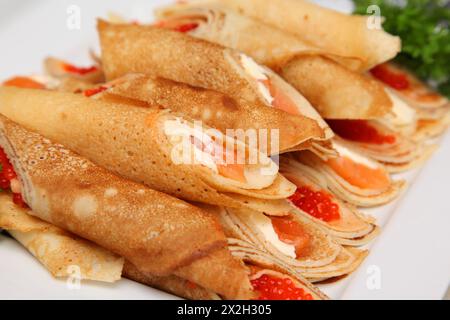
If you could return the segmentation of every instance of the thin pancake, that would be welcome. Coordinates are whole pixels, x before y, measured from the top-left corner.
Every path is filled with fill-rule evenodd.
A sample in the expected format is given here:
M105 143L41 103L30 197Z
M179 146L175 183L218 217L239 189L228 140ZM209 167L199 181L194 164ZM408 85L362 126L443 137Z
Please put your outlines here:
M324 118L339 119L371 119L384 115L390 110L392 103L384 91L382 86L367 76L349 70L338 63L343 58L328 54L323 50L302 41L297 37L255 19L250 18L216 5L203 5L199 7L176 4L158 11L158 16L164 20L158 23L162 27L171 28L186 24L193 24L198 26L186 33L190 35L239 50L251 56L258 62L269 66L278 71L282 77L306 97Z
M59 145L53 143L39 135L28 131L1 116L0 144L14 167L22 186L22 197L31 208L31 213L46 221L91 241L127 259L142 271L162 276L176 274L230 298L242 298L251 296L250 284L246 276L245 270L232 258L226 246L226 239L216 219L209 214L184 202L114 175L88 161ZM209 277L202 277L204 267L210 269ZM230 275L233 280L221 278L222 273Z
M71 273L71 267L76 266L79 273L80 279L109 282L115 282L121 278L124 259L92 243L34 217L30 215L30 210L21 208L13 203L11 194L2 192L0 195L0 227L6 230L40 261L54 277L68 277Z
M98 26L102 50L102 61L107 79L114 79L131 72L143 73L189 84L193 86L215 90L226 94L238 101L246 101L258 107L272 107L260 90L260 83L249 75L244 69L242 59L249 60L250 58L234 50L172 31L150 26L122 25L109 24L103 21L99 21ZM280 90L290 98L298 113L315 120L322 129L321 134L314 139L319 143L333 135L331 131L323 120L306 99L269 69L263 69Z
M401 42L400 38L387 33L380 27L367 28L368 20L366 16L348 15L302 0L279 0L275 2L270 0L249 0L245 1L235 0L201 0L197 3L214 3L218 2L244 14L265 22L286 32L294 34L303 40L312 44L330 53L345 57L360 58L361 64L357 70L367 70L378 64L392 59L401 50Z
M160 78L152 78L139 73L124 77L122 81L105 92L102 98L111 100L115 98L107 95L110 94L146 102L150 105L157 105L180 113L191 118L202 121L209 126L219 129L224 134L232 129L242 130L247 134L246 130L250 129L257 134L263 129L267 134L267 139L259 140L260 149L264 142L270 153L280 153L292 148L299 149L304 149L305 142L320 133L315 121L303 116L286 117L284 112L271 108L260 108L244 101L240 102L231 97L216 91L199 88ZM272 133L277 140L277 150L270 152L272 140Z
M296 188L278 173L278 169L275 163L255 149L248 149L243 143L216 132L212 132L206 127L196 125L192 120L185 120L165 110L109 103L72 94L39 90L11 88L0 88L0 112L22 125L64 145L95 162L123 176L138 182L142 182L154 189L189 200L214 204L240 207L244 204L228 195L235 193L251 198L271 200L287 198ZM256 156L256 164L242 164L245 170L253 170L252 176L256 174L257 182L263 178L268 187L252 190L252 184L246 182L243 186L237 181L223 177L196 159L184 158L185 155L191 156L190 149L185 153L184 135L187 131L171 127L185 124L199 134L214 134L214 138L222 140L228 146L235 146L239 152Z

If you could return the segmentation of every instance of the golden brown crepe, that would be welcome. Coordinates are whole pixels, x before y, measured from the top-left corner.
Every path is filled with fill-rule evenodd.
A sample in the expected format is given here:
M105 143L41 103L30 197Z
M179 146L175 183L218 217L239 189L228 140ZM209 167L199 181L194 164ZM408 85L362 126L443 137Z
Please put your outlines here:
M172 113L168 110L162 110L101 101L74 94L39 90L11 88L3 87L0 91L0 112L20 124L66 146L100 165L134 181L141 182L154 189L189 200L233 207L247 206L273 214L283 214L286 207L282 200L294 192L295 186L279 174L277 165L266 156L238 141ZM242 166L245 181L228 178L220 173L219 169L228 169L228 162L232 167L236 161L238 166ZM202 144L205 150L213 145L214 157L205 153L197 147L197 142ZM235 159L215 159L221 156L221 151L215 151L225 145L222 156L236 153ZM216 161L226 160L223 165L217 164Z
M21 208L13 203L11 194L4 192L0 193L0 228L5 229L27 249L55 277L68 277L71 273L71 266L78 267L80 279L109 282L118 281L121 277L124 259L88 241L82 239L72 234L52 225L30 215L30 210Z
M385 115L391 108L392 103L380 84L365 75L350 71L339 63L348 63L340 57L331 54L310 44L291 34L257 20L215 4L195 6L195 2L191 5L181 4L172 5L157 11L157 15L162 20L157 24L163 28L179 30L184 25L192 25L197 26L185 32L189 35L239 50L251 56L258 62L269 66L278 72L287 81L308 99L324 118L339 119L371 119Z
M281 105L291 108L294 114L306 116L316 121L323 131L320 136L316 136L312 143L316 145L313 149L325 156L333 153L328 144L322 141L328 139L333 135L324 121L305 98L272 71L256 64L250 57L231 49L198 39L176 32L156 27L148 26L109 24L103 21L99 21L98 26L102 50L102 63L107 80L115 79L128 73L137 72L181 82L194 86L218 91L226 94L243 103L250 103L255 107L273 107L272 103L282 100L273 98L261 79L256 78L253 72L245 67L259 70L265 80L269 81L272 89L283 95L283 101L290 101Z
M314 167L307 166L296 160L292 157L283 157L281 160L281 169L289 180L296 184L299 197L295 196L291 197L290 201L294 209L295 214L300 215L313 221L317 224L325 228L334 238L339 244L348 245L359 246L367 243L375 237L378 233L379 229L376 225L373 217L365 215L358 211L356 207L344 201L337 197L335 192L330 192L326 182L327 177L314 171ZM302 210L302 206L297 205L295 198L304 197L303 190L307 190L313 192L322 194L324 198L327 198L330 203L336 205L338 215L329 220L323 219L321 216L317 217L306 211ZM344 197L341 198L352 203Z
M160 276L175 274L221 294L228 298L247 298L252 296L251 287L245 269L241 263L232 257L226 246L226 239L217 220L210 214L179 200L116 176L71 152L60 145L53 143L39 135L26 130L2 116L0 116L0 144L11 162L21 183L21 193L24 200L32 209L29 213L97 244L127 259L141 271Z
M230 239L230 249L235 258L245 262L248 274L248 279L253 280L265 275L269 275L279 279L283 279L287 278L291 280L297 288L301 288L306 293L311 295L311 299L316 300L323 300L329 298L295 271L285 266L278 262L273 262L265 258L264 253L256 254L254 252L240 251L241 246L236 246L237 242L235 239ZM177 295L188 299L199 300L215 300L224 299L221 296L194 283L175 276L157 277L147 273L142 273L131 264L125 261L124 268L124 276L135 281L170 292Z
M413 131L408 133L412 135L416 140L421 141L438 136L444 132L450 124L450 104L447 98L441 95L417 78L409 71L393 63L388 62L375 67L371 72L374 78L383 83L395 99L401 100L399 103L405 104L417 114L415 114L417 125ZM393 77L400 82L396 85L389 84L389 79Z
M138 101L147 103L151 106L159 106L203 122L207 125L217 129L226 134L232 129L245 131L251 129L257 134L267 132L267 139L260 139L258 144L261 151L265 146L270 150L272 143L271 134L277 139L275 154L294 149L298 150L309 147L308 141L312 138L321 134L321 130L315 121L303 116L293 116L287 117L284 111L265 107L259 108L247 102L239 102L235 99L219 92L200 88L160 78L154 78L141 74L130 74L121 78L115 79L112 84L108 85L108 89L98 94L102 99L113 101L128 102L132 104ZM131 99L126 101L120 97Z
M249 242L231 238L229 241L229 247L234 256L245 259L245 257L251 257L251 260L258 263L258 265L271 269L286 272L291 275L296 275L301 278L305 278L312 282L317 282L336 277L347 275L351 273L357 269L367 255L369 251L352 248L343 248L339 253L335 260L329 264L319 267L294 267L283 259L279 259L265 251L258 249L249 243Z
M53 57L49 57L44 60L44 69L46 72L46 74L52 77L61 81L71 80L76 81L79 83L89 83L93 84L103 82L104 80L104 75L100 65L97 63L90 67L78 67L61 60Z
M236 48L253 56L255 60L262 61L269 67L274 69L299 55L312 54L326 56L343 65L352 64L358 64L360 60L331 54L324 50L292 34L240 13L217 3L175 3L155 10L155 15L158 20L155 25L162 28L179 31L209 41ZM119 23L126 23L125 19Z
M119 280L121 276L174 294L187 299L201 300L222 299L220 295L193 282L174 275L162 276L156 276L147 272L143 273L130 262L92 243L51 224L30 215L30 210L21 208L13 203L11 194L4 193L0 195L0 226L5 229L24 246L56 277L64 277L73 276L73 266L78 267L80 280L85 279L110 282ZM271 274L281 278L288 277L315 299L323 299L327 297L296 273L290 274L288 269L273 263L273 269L268 269L263 266L257 267L259 274ZM246 261L249 279L257 278L256 271L251 271L257 266L250 264L254 262L259 263L260 260L252 258L255 255L247 254L235 259L242 259Z
M389 172L394 173L401 172L421 166L432 154L437 146L431 143L414 141L412 133L408 136L390 127L384 119L378 120L330 120L328 122L337 135L336 139L343 145L353 149L365 156L380 162Z
M221 299L219 295L192 282L173 275L161 277L155 276L149 273L141 273L134 265L127 261L125 261L123 272L123 276L127 278L135 281L176 295L180 297L192 300L217 300Z
M286 32L295 34L299 38L333 54L345 57L359 58L361 64L358 70L367 70L378 64L392 59L401 50L401 43L400 38L386 33L381 26L381 17L378 25L374 25L367 16L349 15L332 10L304 0L249 0L245 1L235 0L200 0L198 1L189 1L188 3L200 4L205 3L219 3L242 13L270 24Z
M248 210L242 210L226 208L218 208L215 212L220 217L226 233L228 237L240 239L247 242L260 249L268 252L276 258L283 260L293 268L312 268L327 265L334 261L341 249L341 248L332 238L327 232L325 232L313 222L301 216L291 216L282 219L294 220L302 229L308 239L308 244L297 256L293 258L287 255L277 247L272 238L264 233L267 218L261 213ZM261 224L265 226L260 228Z
M356 270L368 252L344 248L339 243L337 232L333 234L312 219L308 218L306 213L300 213L296 210L292 209L290 216L274 219L289 219L285 222L295 221L296 225L296 232L300 232L298 240L302 243L300 249L290 242L298 242L292 238L287 242L282 241L276 230L275 223L261 213L247 210L224 208L201 207L207 210L216 213L220 218L226 234L229 239L230 249L235 256L245 253L250 254L255 257L253 263L258 262L264 266L272 268L281 265L296 272L310 281L318 281L328 278L346 275ZM364 244L375 237L378 232L378 227L374 232L372 225L368 225L372 228L364 233L360 232L360 238L347 239L341 238L342 242L352 246ZM341 232L339 236L345 234Z
M314 283L326 280L333 278L340 277L351 274L353 272L359 267L367 256L369 252L368 250L361 250L356 248L350 247L345 247L340 254L332 264L321 268L315 268L307 270L302 274L310 281Z
M354 184L343 177L323 161L309 152L300 152L293 157L299 162L291 161L289 165L295 165L289 168L284 167L283 171L287 172L291 171L295 172L300 168L302 174L304 174L309 178L317 183L323 188L329 190L338 197L351 204L356 206L367 207L372 207L387 203L398 197L406 186L405 180L393 181L383 188L364 188ZM350 145L346 147L352 147Z
M367 76L350 71L331 60L332 56L321 55L320 51L313 52L308 46L302 45L295 39L290 39L291 35L283 35L278 29L270 27L260 22L215 5L207 5L195 6L195 2L191 5L174 5L159 11L159 15L164 19L158 24L162 27L182 30L183 24L196 26L187 31L190 35L242 50L262 63L272 63L286 80L295 86L318 110L324 118L337 119L377 119L370 122L379 127L385 127L384 131L392 131L397 136L397 141L394 145L382 146L367 144L362 145L358 143L354 146L360 151L381 162L392 172L404 171L421 164L430 154L433 148L421 144L417 147L414 142L404 136L408 135L418 138L435 134L443 129L450 118L445 116L438 126L425 121L417 123L416 118L399 106L399 101L383 85ZM271 52L277 39L280 43L280 48ZM286 42L292 42L292 47L287 46ZM293 53L298 49L298 55Z

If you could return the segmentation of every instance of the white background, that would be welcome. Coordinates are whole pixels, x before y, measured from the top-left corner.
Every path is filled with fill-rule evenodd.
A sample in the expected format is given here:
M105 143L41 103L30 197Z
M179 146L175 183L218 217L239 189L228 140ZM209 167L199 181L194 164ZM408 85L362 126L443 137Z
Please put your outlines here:
M441 147L420 173L412 172L399 177L406 177L412 185L401 199L387 206L369 210L383 227L382 235L372 243L370 255L356 273L348 278L332 284L321 285L321 289L333 298L352 299L441 299L448 286L450 278L450 137L448 134L441 143ZM24 75L41 72L41 62L46 56L51 55L64 58L77 63L88 64L88 48L97 48L97 38L95 28L95 17L104 17L111 11L142 21L150 21L152 17L152 8L169 1L160 0L132 1L116 0L76 1L57 0L41 1L10 1L0 0L0 81L12 75ZM80 290L69 290L63 280L55 280L47 272L26 250L9 238L0 235L0 298L49 299L53 298L68 299L166 299L172 296L124 279L114 285L82 282ZM67 28L68 8L75 3L81 10L81 30L71 30ZM381 285L380 289L370 290L366 284L374 268L380 271ZM330 4L337 9L347 12L352 7L345 1L317 1L323 4Z

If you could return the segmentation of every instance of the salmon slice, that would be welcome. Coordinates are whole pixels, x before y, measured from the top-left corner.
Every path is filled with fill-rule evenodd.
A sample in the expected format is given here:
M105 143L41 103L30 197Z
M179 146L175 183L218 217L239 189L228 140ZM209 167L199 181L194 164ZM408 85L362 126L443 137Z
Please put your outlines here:
M303 227L289 216L279 217L274 217L270 217L270 218L275 231L282 242L295 246L296 252L296 256L299 257L304 254L310 243L310 237L308 233L303 229Z
M278 87L271 82L269 78L266 80L260 80L266 87L269 91L274 100L273 99L272 106L275 108L286 112L294 115L298 115L300 114L296 105L288 95L286 94Z
M244 164L235 163L238 161L236 149L233 155L231 155L229 150L212 140L210 144L206 145L195 137L191 137L191 143L200 150L212 156L215 161L219 174L224 177L245 183L247 182L245 175L245 169ZM228 163L226 159L234 159L232 163ZM219 161L220 154L221 155L223 161Z
M364 189L372 189L383 190L389 188L391 182L389 176L385 170L381 167L377 169L370 168L362 164L358 163L347 157L341 157L330 159L327 161L327 165L331 167L338 175L354 186Z
M8 80L3 83L3 86L11 86L23 88L40 89L45 89L45 86L41 83L38 82L28 77L17 76L12 78Z

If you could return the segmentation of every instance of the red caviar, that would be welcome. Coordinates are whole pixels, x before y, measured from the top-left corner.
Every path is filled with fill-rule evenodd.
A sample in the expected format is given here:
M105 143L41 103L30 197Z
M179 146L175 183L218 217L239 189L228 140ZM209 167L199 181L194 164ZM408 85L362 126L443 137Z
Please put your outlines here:
M250 281L254 290L259 292L258 300L313 300L312 294L306 293L304 289L296 287L295 283L291 279L287 278L278 278L265 274L258 278Z
M282 242L293 245L295 246L296 256L299 257L304 253L305 253L310 243L310 237L308 233L306 233L303 227L289 216L285 216L283 217L270 217L273 227L279 238Z
M84 75L93 72L97 71L99 69L95 66L87 67L78 67L70 64L64 63L63 65L63 69L68 72L71 73L79 74L80 75Z
M375 128L371 126L367 121L363 120L329 120L328 123L334 132L340 136L346 139L353 141L365 143L378 144L393 144L396 140L395 136L391 135L386 135L381 133Z
M4 152L2 148L0 148L0 162L1 166L0 175L0 189L11 189L11 181L17 177L17 176L9 160ZM21 194L17 193L13 193L13 202L16 204L25 208L27 207L22 198Z
M339 219L340 217L339 208L338 204L334 203L331 198L331 195L326 193L322 191L316 191L316 192L305 186L297 188L296 192L289 199L292 203L300 209L314 217L323 221L327 222Z
M15 193L13 193L13 201L15 204L24 208L28 208L28 207L24 201L21 194Z
M182 25L181 25L174 28L173 30L176 31L184 33L186 33L196 29L199 26L198 23L190 23Z
M408 79L406 75L402 73L391 70L388 65L382 64L377 66L370 70L373 76L393 88L397 90L404 90L409 88L410 84Z
M89 97L104 91L108 89L107 87L103 86L99 86L99 87L87 89L84 92L83 90L83 94L87 97Z

